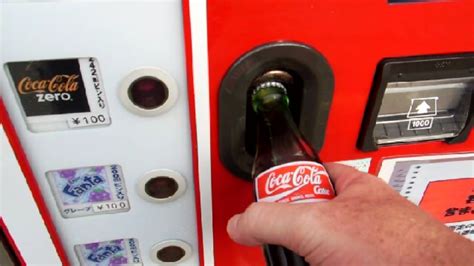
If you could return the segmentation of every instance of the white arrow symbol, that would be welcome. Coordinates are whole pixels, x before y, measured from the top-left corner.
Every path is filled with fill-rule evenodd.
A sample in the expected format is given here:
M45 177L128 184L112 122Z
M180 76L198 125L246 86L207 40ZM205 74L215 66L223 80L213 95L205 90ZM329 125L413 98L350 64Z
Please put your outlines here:
M416 107L417 113L418 114L424 114L428 113L428 110L431 109L430 105L427 104L426 101L424 101Z

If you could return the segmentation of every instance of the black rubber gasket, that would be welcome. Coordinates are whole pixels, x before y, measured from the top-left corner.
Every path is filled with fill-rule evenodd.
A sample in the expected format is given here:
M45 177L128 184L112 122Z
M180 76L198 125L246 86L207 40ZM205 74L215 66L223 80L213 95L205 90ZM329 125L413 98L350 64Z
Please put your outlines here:
M249 90L253 81L261 75L270 70L284 70L291 74L296 81L292 88L287 88L290 100L290 108L297 124L304 136L317 152L323 145L326 126L334 89L334 78L332 70L324 56L314 49L306 45L299 43L282 41L262 45L250 51L236 61L230 68L222 80L219 92L219 148L220 158L225 167L234 174L245 179L250 179L255 150L255 115L251 109L249 101Z

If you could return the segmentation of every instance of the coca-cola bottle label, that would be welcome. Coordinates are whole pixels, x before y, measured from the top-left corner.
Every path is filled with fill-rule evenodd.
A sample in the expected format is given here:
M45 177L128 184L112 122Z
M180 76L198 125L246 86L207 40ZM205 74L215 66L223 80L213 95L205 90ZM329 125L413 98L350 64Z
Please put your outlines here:
M272 167L258 175L255 180L255 188L257 201L262 202L274 202L285 203L296 202L300 203L307 202L313 202L329 200L335 197L335 191L328 175L323 165L312 161L296 161Z

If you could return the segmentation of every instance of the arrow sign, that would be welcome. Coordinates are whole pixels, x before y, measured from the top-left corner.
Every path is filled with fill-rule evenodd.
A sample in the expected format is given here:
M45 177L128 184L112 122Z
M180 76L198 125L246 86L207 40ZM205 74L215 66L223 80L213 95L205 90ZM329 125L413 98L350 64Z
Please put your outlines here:
M426 101L424 101L416 107L417 113L418 114L424 114L428 113L428 110L431 109L430 105L427 104Z
M426 117L437 116L437 108L439 97L437 96L433 96L435 97L414 98L410 99L411 101L410 107L407 114L407 118L415 118Z

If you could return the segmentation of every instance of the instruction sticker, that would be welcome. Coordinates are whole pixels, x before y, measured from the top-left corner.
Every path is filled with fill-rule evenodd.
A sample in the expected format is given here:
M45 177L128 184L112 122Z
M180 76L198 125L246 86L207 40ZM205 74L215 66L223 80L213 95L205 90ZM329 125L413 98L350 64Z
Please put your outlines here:
M27 126L31 131L35 132L61 130L84 127L109 125L111 122L98 62L95 58L77 58L73 59L62 59L20 62L11 62L6 64L15 93L22 108Z
M459 222L469 220L474 220L474 177L470 178L464 178L452 180L443 180L430 182L427 186L422 199L419 205L422 209L426 211L442 222L447 223ZM445 196L449 194L449 198Z
M122 171L120 165L111 165L107 166L99 166L70 169L56 170L47 172L46 175L54 195L58 207L62 216L66 218L86 216L107 213L124 212L130 209Z
M446 224L446 226L447 226L456 233L461 235L469 239L474 241L474 220L470 220L472 221L465 221L461 222L451 223Z
M335 162L338 163L350 166L362 172L368 173L371 161L371 158L362 158L364 159L347 160Z
M460 154L451 154L397 158L384 160L378 175L403 196L414 203L440 221L444 223L455 232L464 236L474 241L474 153L462 153Z
M458 161L448 161L435 163L415 164L411 165L407 173L405 181L400 191L401 195L414 203L440 221L450 226L452 223L468 225L474 220L474 160L466 158ZM463 236L474 239L474 229Z
M129 238L131 239L121 239L77 245L74 246L74 249L81 265L108 266L129 265L138 266L143 264L140 254L139 247L137 239Z

